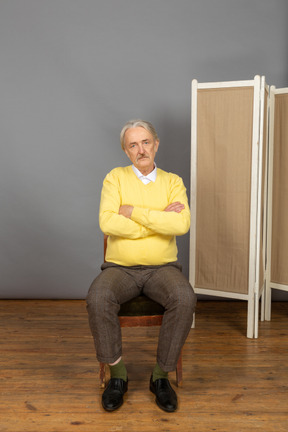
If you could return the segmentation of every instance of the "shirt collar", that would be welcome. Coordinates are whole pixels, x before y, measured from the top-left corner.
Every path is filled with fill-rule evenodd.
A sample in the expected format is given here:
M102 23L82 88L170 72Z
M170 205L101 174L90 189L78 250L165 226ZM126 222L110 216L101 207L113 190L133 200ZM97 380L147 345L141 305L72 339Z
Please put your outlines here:
M151 182L151 181L154 182L156 181L157 173L157 167L155 161L154 163L154 167L153 171L146 176L145 176L133 165L132 164L132 168L137 177L145 184L147 184Z

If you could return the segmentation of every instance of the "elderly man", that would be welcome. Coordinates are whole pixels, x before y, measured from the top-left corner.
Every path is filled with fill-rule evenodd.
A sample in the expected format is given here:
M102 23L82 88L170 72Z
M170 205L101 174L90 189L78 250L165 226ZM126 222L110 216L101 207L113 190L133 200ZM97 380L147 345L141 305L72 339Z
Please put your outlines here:
M175 370L181 350L191 327L196 300L192 287L181 272L181 267L177 261L176 236L186 234L190 225L190 214L186 192L182 179L174 174L166 172L156 167L154 160L159 146L159 139L153 126L148 121L136 120L127 123L123 128L120 135L121 146L133 165L113 169L104 179L101 197L99 217L101 231L109 236L105 262L101 267L102 272L91 285L87 298L87 307L91 331L94 339L97 357L100 362L109 363L111 378L102 396L102 406L108 411L113 411L123 404L123 396L128 387L127 371L122 356L121 331L117 314L122 303L126 302L142 293L164 306L165 311L159 335L157 354L157 362L150 379L150 390L155 394L157 406L168 412L177 410L177 397L168 380L168 372Z

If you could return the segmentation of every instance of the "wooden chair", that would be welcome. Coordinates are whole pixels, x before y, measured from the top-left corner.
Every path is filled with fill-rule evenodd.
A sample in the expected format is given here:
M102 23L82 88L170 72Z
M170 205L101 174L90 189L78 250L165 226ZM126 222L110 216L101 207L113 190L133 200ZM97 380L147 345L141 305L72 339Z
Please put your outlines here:
M120 310L118 315L121 327L134 327L157 326L161 325L165 309L158 303L150 299L144 295L141 295L121 305ZM182 351L178 360L176 371L176 383L178 387L182 386ZM105 363L100 362L100 387L104 388L106 383L105 380ZM104 235L104 260L105 258L107 243L108 236Z

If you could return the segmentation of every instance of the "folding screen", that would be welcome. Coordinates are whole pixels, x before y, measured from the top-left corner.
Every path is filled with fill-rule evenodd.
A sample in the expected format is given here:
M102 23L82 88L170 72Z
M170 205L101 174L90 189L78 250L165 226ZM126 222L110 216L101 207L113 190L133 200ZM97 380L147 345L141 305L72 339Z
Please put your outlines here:
M288 100L288 88L280 89L271 86L270 91L270 112L269 145L269 175L268 198L268 236L267 240L268 244L266 297L265 317L266 321L271 319L271 288L288 291L288 186Z
M258 337L258 301L263 292L265 278L264 273L264 249L265 245L264 226L265 209L266 147L266 123L268 94L264 77L257 76L254 80L233 82L209 83L200 84L194 79L192 83L191 160L191 218L190 241L190 281L196 293L244 300L248 301L247 337Z

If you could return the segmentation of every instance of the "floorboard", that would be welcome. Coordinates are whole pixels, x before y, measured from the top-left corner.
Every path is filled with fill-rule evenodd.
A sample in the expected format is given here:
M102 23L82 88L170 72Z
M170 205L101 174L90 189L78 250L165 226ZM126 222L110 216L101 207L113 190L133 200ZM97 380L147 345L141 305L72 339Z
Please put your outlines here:
M178 389L179 408L176 413L169 414L160 410L154 402L154 395L149 392L149 379L154 363L159 328L123 328L123 356L129 373L129 389L123 406L115 413L106 413L101 406L101 391L98 386L98 366L90 333L84 301L74 300L53 301L47 300L1 300L0 305L0 432L115 432L185 431L206 432L253 432L259 430L266 432L288 432L288 302L276 302L272 304L272 321L260 323L258 339L246 339L246 320L247 306L245 302L229 302L199 301L197 307L196 328L191 330L183 351L183 387ZM175 373L170 373L171 384L175 386Z

